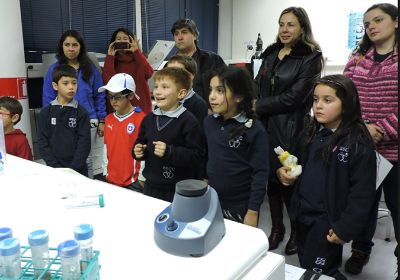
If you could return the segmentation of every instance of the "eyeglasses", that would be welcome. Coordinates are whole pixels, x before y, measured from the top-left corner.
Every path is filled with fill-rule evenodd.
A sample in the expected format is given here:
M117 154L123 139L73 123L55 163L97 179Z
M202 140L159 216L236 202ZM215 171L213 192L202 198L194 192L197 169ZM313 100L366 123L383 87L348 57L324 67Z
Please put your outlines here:
M107 94L107 99L111 100L110 101L114 99L116 101L118 101L122 99L122 98L127 96L127 94L114 94L116 95Z
M14 115L14 114L1 111L0 112L0 116L10 116Z

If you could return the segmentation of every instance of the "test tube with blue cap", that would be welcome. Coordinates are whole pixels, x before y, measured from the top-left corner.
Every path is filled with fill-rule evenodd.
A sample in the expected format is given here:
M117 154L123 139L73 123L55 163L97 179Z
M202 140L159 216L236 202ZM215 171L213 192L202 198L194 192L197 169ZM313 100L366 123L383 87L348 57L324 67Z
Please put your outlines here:
M87 267L93 257L93 226L90 224L79 224L81 225L77 225L74 229L74 235L75 239L79 242L81 250L81 267L83 272Z
M4 240L4 239L12 237L12 229L8 227L4 227L0 228L0 241ZM0 261L0 280L2 276L2 265Z
M41 275L48 264L49 258L49 249L48 245L49 237L47 230L37 230L32 232L28 236L28 242L31 247L32 262L34 270L34 274L37 278Z
M2 274L1 279L19 279L22 272L21 268L20 247L20 241L16 238L11 237L4 239L0 242L0 263L2 263Z
M60 256L61 262L62 275L62 279L69 280L79 280L81 275L80 262L80 247L79 243L75 240L67 240L58 245L58 255Z

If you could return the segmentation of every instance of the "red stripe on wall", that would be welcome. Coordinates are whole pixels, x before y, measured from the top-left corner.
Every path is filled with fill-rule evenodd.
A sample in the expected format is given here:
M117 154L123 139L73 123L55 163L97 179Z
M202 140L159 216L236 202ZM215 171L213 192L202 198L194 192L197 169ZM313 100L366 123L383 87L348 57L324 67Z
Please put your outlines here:
M0 78L0 96L9 96L14 97L17 99L27 99L28 97L27 93L26 78L24 77L17 77L15 78Z

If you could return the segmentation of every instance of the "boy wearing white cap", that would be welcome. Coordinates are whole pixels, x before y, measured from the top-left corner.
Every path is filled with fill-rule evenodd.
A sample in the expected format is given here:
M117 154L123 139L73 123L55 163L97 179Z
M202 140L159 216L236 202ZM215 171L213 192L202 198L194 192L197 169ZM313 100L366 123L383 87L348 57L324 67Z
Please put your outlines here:
M132 106L131 101L135 95L136 88L134 80L131 76L125 73L120 73L113 76L105 86L99 88L99 92L107 90L107 97L115 112L108 115L105 120L104 137L104 147L103 174L108 182L119 186L138 191L141 191L138 184L134 184L138 179L141 162L132 158L131 153L134 143L137 137L141 122L145 115L138 106Z

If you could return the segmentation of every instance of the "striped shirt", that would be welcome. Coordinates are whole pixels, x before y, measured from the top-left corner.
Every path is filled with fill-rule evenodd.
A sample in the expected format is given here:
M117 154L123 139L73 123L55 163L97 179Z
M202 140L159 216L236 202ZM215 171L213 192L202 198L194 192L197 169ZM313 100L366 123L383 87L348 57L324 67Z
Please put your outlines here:
M352 79L356 86L359 94L362 115L363 119L376 124L384 130L384 139L377 144L378 151L386 158L391 161L398 162L398 146L397 142L398 138L398 57L397 47L394 52L381 62L374 61L374 54L375 50L372 46L363 58L360 54L355 54L351 57L344 70L344 75Z

